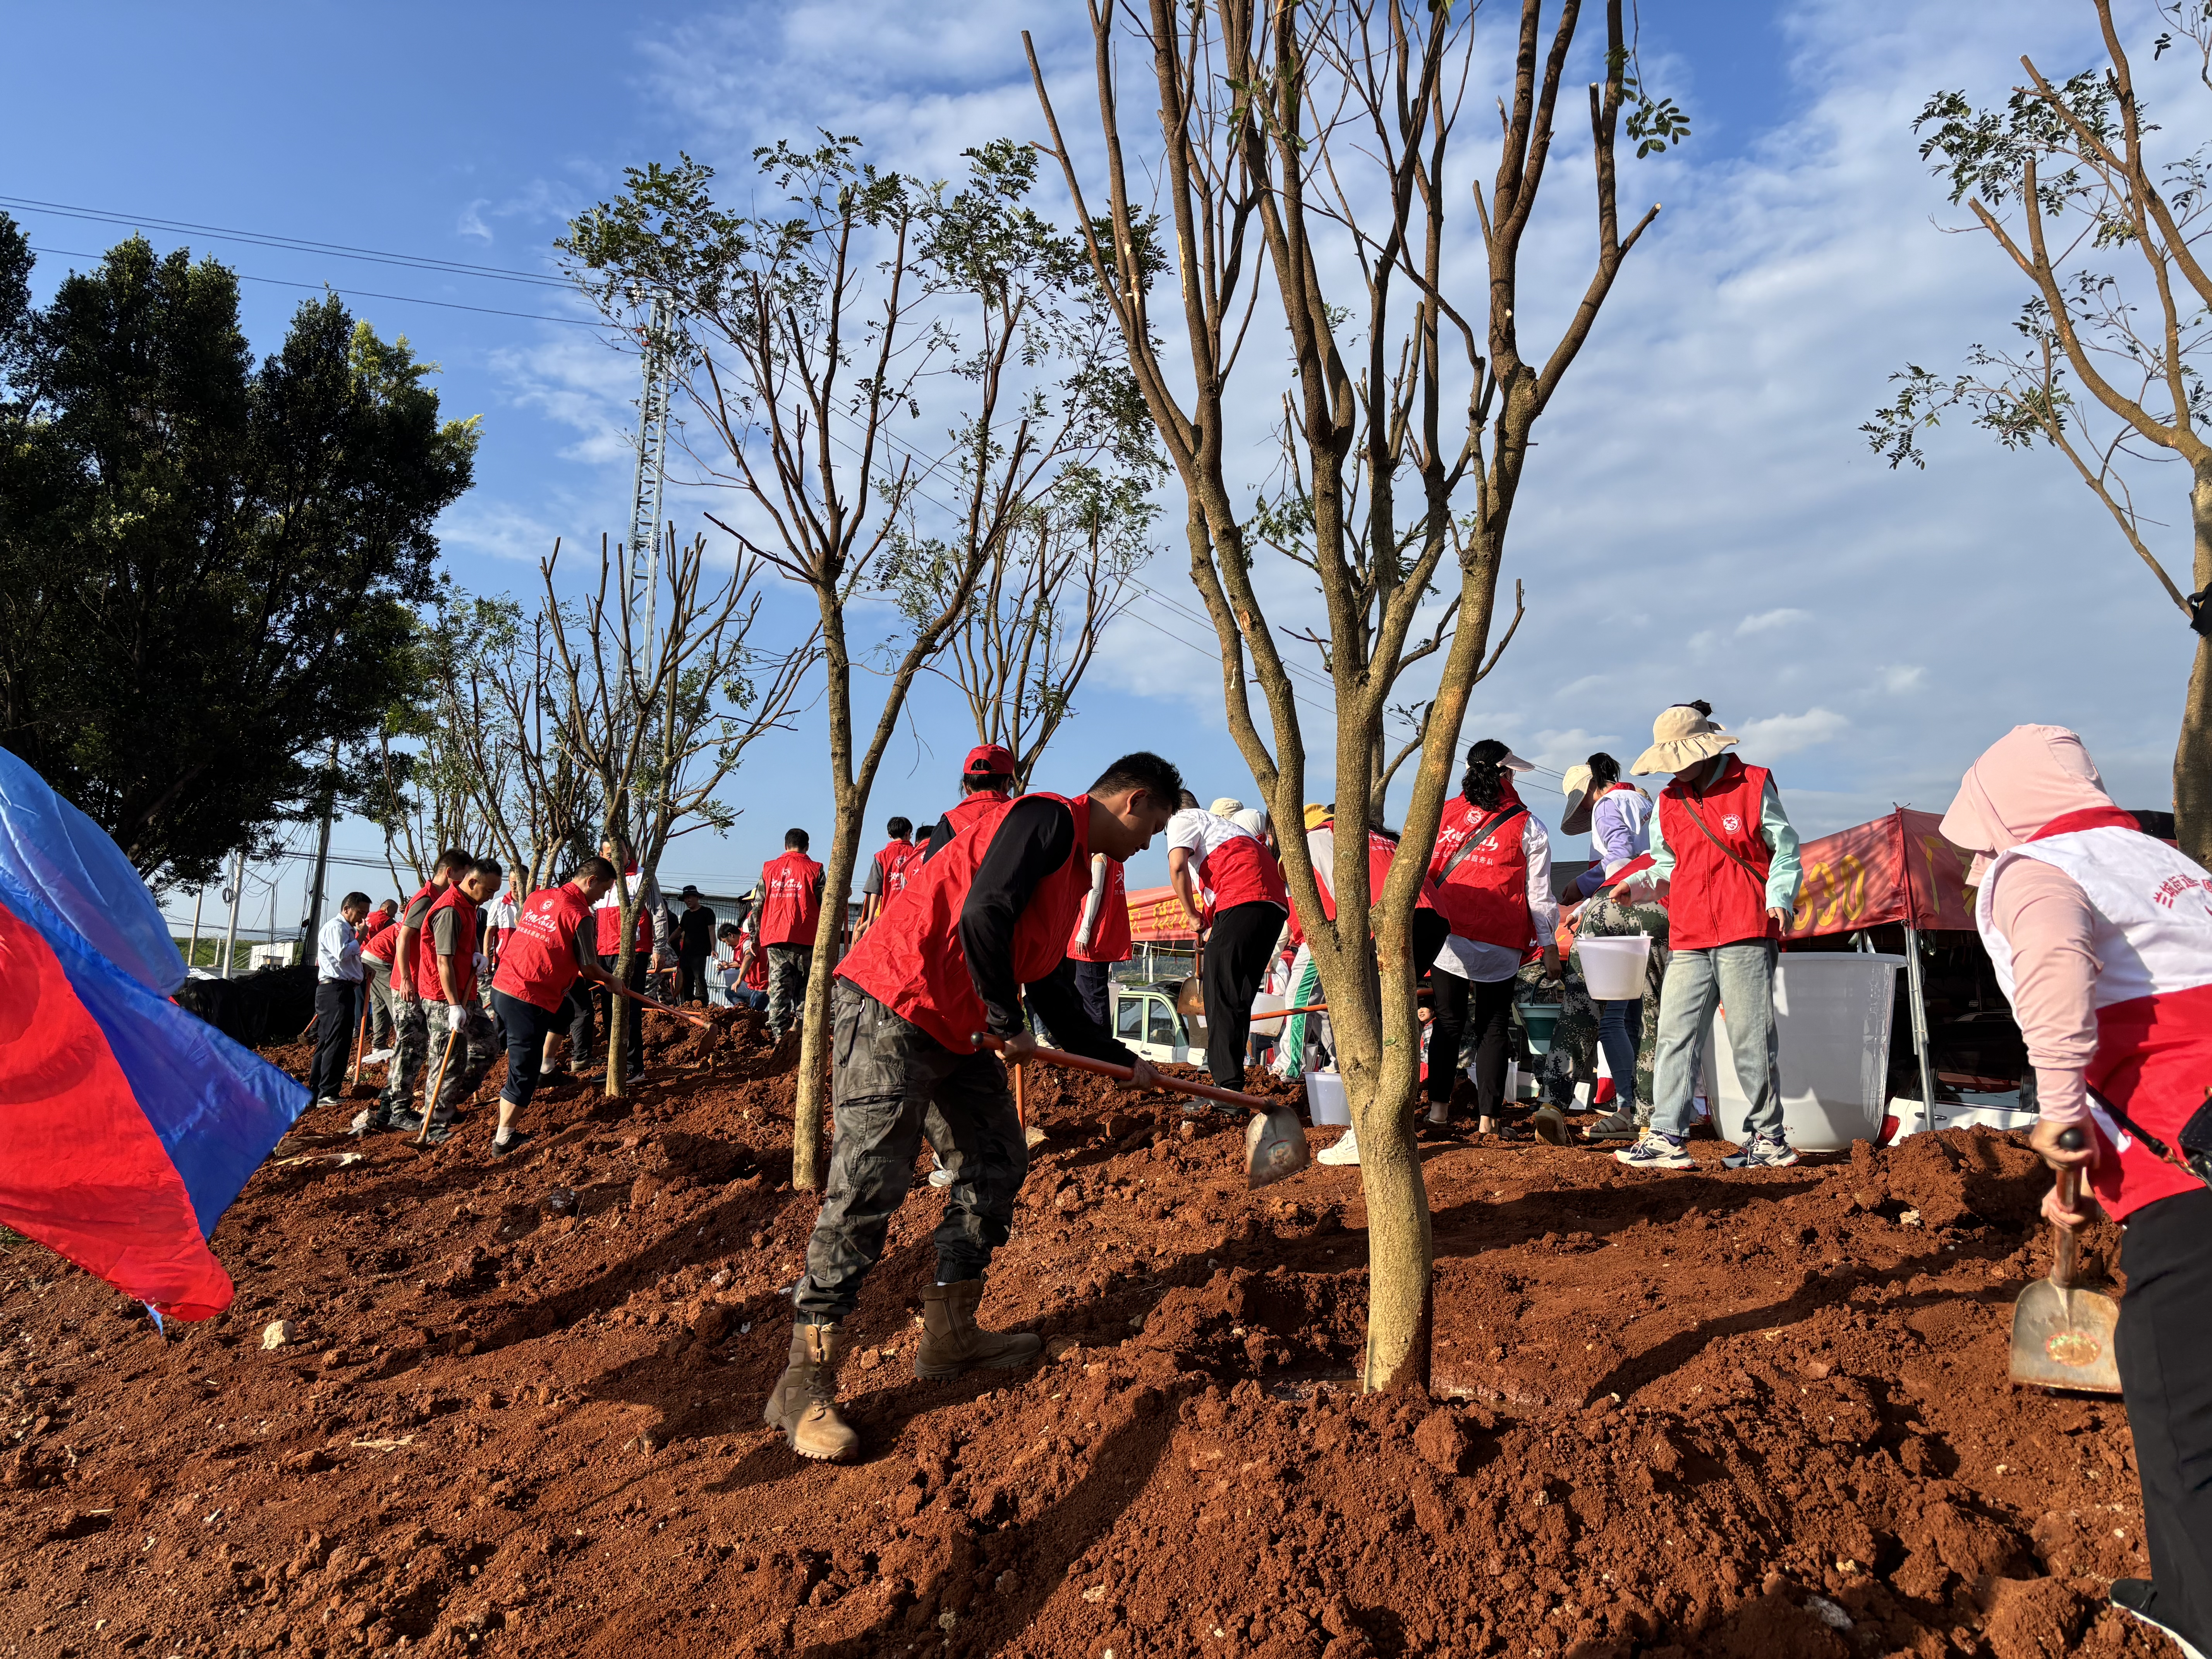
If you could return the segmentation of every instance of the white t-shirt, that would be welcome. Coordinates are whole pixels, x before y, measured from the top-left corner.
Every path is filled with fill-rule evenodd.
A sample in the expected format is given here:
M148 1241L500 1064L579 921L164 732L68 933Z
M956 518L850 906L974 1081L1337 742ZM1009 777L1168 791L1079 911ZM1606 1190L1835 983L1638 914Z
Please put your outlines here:
M1193 863L1202 863L1206 856L1225 843L1237 839L1256 839L1249 830L1228 818L1201 809L1182 809L1170 817L1165 832L1169 848L1182 848L1191 853Z
M495 931L513 931L517 926L520 907L511 890L505 890L487 908L489 929Z

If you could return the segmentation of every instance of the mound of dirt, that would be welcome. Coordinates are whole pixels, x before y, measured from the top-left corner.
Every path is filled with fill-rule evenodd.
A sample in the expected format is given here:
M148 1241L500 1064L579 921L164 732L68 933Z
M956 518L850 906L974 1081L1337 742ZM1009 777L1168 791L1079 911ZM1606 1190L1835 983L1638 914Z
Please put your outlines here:
M745 1011L705 1030L650 1016L645 1079L629 1101L561 1079L531 1109L541 1140L515 1163L487 1156L498 1071L446 1146L343 1137L351 1103L306 1118L224 1218L213 1240L240 1292L226 1316L167 1333L95 1282L19 1240L0 1259L0 1384L10 1439L0 1458L0 1517L18 1545L0 1566L0 1638L21 1655L491 1654L581 1656L1245 1654L1315 1659L1431 1653L1572 1656L2146 1655L2162 1650L2104 1605L2110 1577L2147 1575L2130 1437L2120 1405L2013 1392L2003 1372L2010 1301L2049 1261L2033 1216L2043 1181L2022 1145L1975 1130L1780 1171L1724 1172L1710 1142L1696 1171L1640 1176L1578 1150L1446 1144L1424 1148L1437 1261L1434 1385L1428 1395L1358 1394L1368 1224L1358 1171L1322 1169L1249 1193L1236 1127L1185 1126L1172 1097L1041 1073L1028 1100L1046 1131L983 1305L987 1322L1043 1334L1048 1358L1036 1371L921 1382L910 1367L943 1197L918 1179L861 1301L844 1392L866 1454L848 1468L803 1464L761 1425L817 1200L789 1188L794 1042L774 1048Z

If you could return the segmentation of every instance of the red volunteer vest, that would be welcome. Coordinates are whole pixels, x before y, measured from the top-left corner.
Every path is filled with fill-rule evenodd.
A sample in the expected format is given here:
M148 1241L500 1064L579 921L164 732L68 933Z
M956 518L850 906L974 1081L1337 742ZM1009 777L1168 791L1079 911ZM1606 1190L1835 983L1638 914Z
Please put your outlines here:
M438 970L434 931L434 920L441 909L454 909L458 949L453 954L454 969L461 1003L474 1000L477 988L475 965L477 907L455 885L446 890L425 915L416 951L417 994L422 1000L442 1003L447 1000Z
M974 1053L971 1034L984 1029L988 1014L969 974L958 929L969 890L1012 801L997 800L913 874L902 902L888 910L840 964L838 974L957 1054ZM1040 881L1015 925L1012 966L1018 984L1042 981L1058 969L1089 890L1088 796L1069 799L1039 792L1025 798L1058 801L1070 810L1076 833L1069 860Z
M397 939L399 926L397 916L386 917L380 911L378 925L373 927L362 943L362 956L385 964L391 962L397 949Z
M556 887L536 890L525 900L514 928L507 931L493 981L493 988L548 1012L557 1007L578 976L574 945L576 933L590 913L590 904L572 884L563 884Z
M1474 941L1525 952L1531 941L1533 926L1527 902L1528 861L1524 844L1525 817L1505 805L1495 812L1475 806L1462 795L1446 802L1428 874L1436 885L1437 905L1454 934ZM1480 843L1444 876L1443 868L1471 842Z
M822 866L795 848L763 866L763 896L757 938L762 946L788 945L812 945L816 940L821 911Z
M998 791L983 791L964 796L959 803L941 814L941 821L951 824L949 836L956 836L995 807L1011 804L1012 798Z
M1702 791L1692 791L1679 777L1662 793L1658 805L1664 845L1674 858L1668 904L1671 947L1675 950L1700 949L1778 936L1778 927L1767 915L1765 884L1772 854L1759 834L1762 799L1771 773L1767 769L1747 765L1730 754L1717 781ZM1723 853L1723 848L1751 868L1747 872Z
M1083 909L1088 904L1088 884L1069 935L1066 956L1073 960L1110 963L1127 960L1132 953L1132 939L1122 862L1109 858L1107 864L1107 882L1090 945L1079 950L1074 943L1075 932L1079 931Z
M1248 831L1219 844L1197 862L1198 875L1212 895L1212 911L1217 915L1243 904L1257 902L1270 903L1287 911L1290 904L1279 866L1263 844Z
M2143 1129L2173 1146L2181 1127L2203 1103L2212 1076L2212 874L2165 842L2142 833L2125 812L2094 809L2057 818L2034 838L2000 855L1981 884L1976 921L2002 989L2009 1000L2015 985L2012 947L1993 925L1991 897L1997 878L2007 865L2023 858L2045 863L2069 876L2085 892L2095 914L2097 1047L2086 1073L2088 1083ZM2203 1188L2194 1174L2156 1156L2094 1102L2091 1110L2102 1154L2089 1173L2090 1188L2115 1221L2160 1199Z
M611 963L618 958L620 949L620 908L626 885L634 896L642 888L635 865L625 872L622 883L610 888L592 907L595 951L604 961ZM650 954L653 947L653 932L651 916L641 900L635 921L633 954Z
M1398 844L1389 836L1371 829L1368 836L1368 858L1370 896L1380 892L1393 865ZM1333 921L1336 914L1330 870L1316 866L1316 874L1325 917ZM1416 910L1435 909L1436 886L1432 880L1425 878L1416 902ZM1304 941L1305 929L1293 906L1290 933L1293 946ZM1333 819L1324 826L1334 830Z
M923 849L911 842L894 841L889 843L874 856L881 874L881 896L885 902L906 886L913 866L921 856Z
M766 991L769 984L766 959L763 951L755 949L750 961L745 967L740 981L745 988L757 991ZM738 948L741 957L751 935L749 932L741 936Z
M437 890L433 883L427 883L402 907L395 923L390 946L392 969L389 983L392 992L404 994L408 988L403 980L398 941L400 930L407 914L417 902L435 896ZM416 964L418 971L425 951L418 933L416 954ZM428 910L424 914L424 921L427 925Z

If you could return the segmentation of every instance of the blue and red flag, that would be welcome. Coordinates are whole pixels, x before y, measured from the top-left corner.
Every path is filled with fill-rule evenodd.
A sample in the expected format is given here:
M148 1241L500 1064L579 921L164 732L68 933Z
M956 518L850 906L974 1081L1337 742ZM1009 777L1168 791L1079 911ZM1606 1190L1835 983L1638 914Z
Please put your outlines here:
M0 1224L36 1240L162 1314L195 1320L221 1313L233 1299L233 1285L205 1243L222 1214L309 1101L306 1088L167 1000L185 970L158 907L114 843L14 756L0 750Z

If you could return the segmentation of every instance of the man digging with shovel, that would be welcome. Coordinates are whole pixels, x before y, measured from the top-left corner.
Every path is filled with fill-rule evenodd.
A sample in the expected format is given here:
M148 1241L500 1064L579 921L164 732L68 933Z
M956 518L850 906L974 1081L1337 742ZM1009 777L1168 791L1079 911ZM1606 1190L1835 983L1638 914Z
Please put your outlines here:
M1118 759L1086 793L1072 799L1040 792L979 811L910 878L840 966L831 1000L835 1142L824 1200L794 1295L795 1321L787 1369L769 1397L764 1417L805 1458L850 1457L860 1438L836 1411L836 1373L848 1341L843 1326L882 1248L890 1218L908 1193L925 1126L951 1182L937 1240L937 1281L925 1291L925 1334L915 1360L917 1376L945 1378L977 1366L1007 1370L1033 1362L1042 1348L1038 1336L987 1333L975 1321L986 1264L1006 1237L1029 1154L1003 1064L975 1042L978 1033L998 1038L1012 1060L1036 1052L1021 1001L1024 984L1057 1038L1077 1053L1129 1066L1127 1087L1153 1087L1153 1070L1094 1024L1060 963L1089 890L1092 853L1123 861L1146 848L1175 811L1182 781L1170 762L1141 751Z

